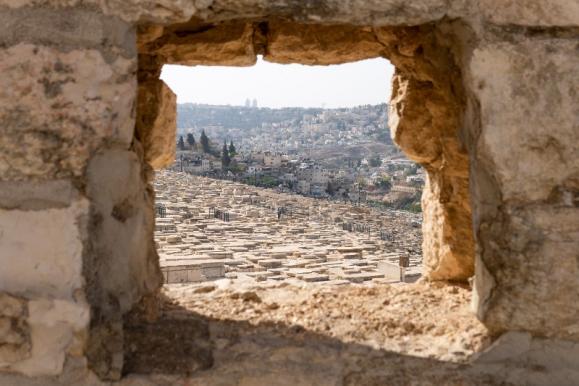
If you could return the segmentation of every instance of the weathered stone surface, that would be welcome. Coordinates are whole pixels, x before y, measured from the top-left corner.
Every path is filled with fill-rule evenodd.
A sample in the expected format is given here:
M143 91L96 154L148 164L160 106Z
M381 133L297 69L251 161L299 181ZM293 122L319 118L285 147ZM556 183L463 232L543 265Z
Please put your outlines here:
M42 182L38 181L0 181L0 207L4 209L14 209L37 210L52 208L62 208L67 207L80 196L70 180L51 180Z
M163 373L168 374L189 373L209 369L213 364L213 350L208 323L201 318L190 318L180 320L168 317L164 314L152 322L145 321L145 316L139 313L133 312L126 318L125 325L126 349L126 362L123 370L130 373L146 374ZM156 352L161 355L150 355L151 352ZM172 331L168 335L166 331ZM175 344L178 340L181 344Z
M98 271L89 271L85 273L97 275L99 286L93 290L98 290L103 302L108 295L116 294L119 310L126 311L144 294L159 288L159 272L152 242L154 217L151 196L144 181L142 167L135 152L120 150L109 150L96 155L91 161L87 171L88 183L88 194L91 200L93 214L98 217L98 221L91 224L93 256L92 265L86 268L94 268Z
M58 375L62 372L66 354L76 356L81 355L85 344L85 334L89 319L89 307L82 301L71 301L59 299L38 298L31 300L16 297L0 292L0 370L6 370L32 376Z
M513 44L505 42L487 45L475 51L471 64L472 84L481 104L481 130L477 145L478 152L492 162L494 176L505 201L535 201L548 200L554 189L579 175L579 164L577 160L579 145L577 90L579 83L579 67L575 65L579 59L576 39L555 39L548 41L536 39ZM504 109L499 98L509 98L509 109ZM548 171L559 170L556 174Z
M147 46L144 52L153 53L162 57L165 63L171 64L194 65L214 65L247 66L255 64L257 58L252 45L254 30L253 23L235 22L222 24L189 34L179 33L166 29L163 36Z
M135 38L135 27L115 17L106 16L92 8L84 7L59 9L46 7L24 7L24 8L0 10L0 43L5 47L22 43L35 44L54 47L64 51L68 51L76 49L93 49L101 51L107 62L119 55L131 58L136 55Z
M29 7L52 7L59 10L84 5L100 8L106 14L119 17L128 22L145 22L166 23L187 21L191 17L195 10L195 2L190 0L149 0L145 1L137 0L30 0L1 0L0 5L15 9Z
M579 4L577 1L561 0L552 0L548 1L538 0L528 0L524 1L510 0L480 0L479 5L482 13L490 22L505 25L513 25L545 27L558 26L562 27L571 26L579 26Z
M271 62L282 63L298 63L313 65L323 65L344 63L382 56L385 50L384 46L377 40L371 28L361 28L350 26L325 26L279 22L268 22L268 32L265 38L266 42L264 59Z
M297 0L274 1L270 0L217 0L204 3L198 2L195 17L208 22L222 21L237 18L257 18L267 16L277 16L303 22L320 22L327 24L382 25L414 25L442 19L450 7L448 2L440 0L410 2L402 0L349 0L345 1L337 0L331 0L307 3Z
M70 207L62 209L50 209L38 211L8 210L0 210L0 230L2 250L0 254L0 291L8 291L18 296L73 299L75 292L83 287L82 268L83 240L85 236L85 219L88 213L88 204L86 200L73 202Z
M530 333L517 331L511 331L503 334L488 347L481 352L474 355L472 360L476 364L513 365L519 365L536 366L545 370L559 375L557 381L553 379L550 384L573 384L576 378L569 377L569 369L579 370L579 345L576 341L572 341L556 339L548 339L533 337ZM537 382L537 384L544 384L544 382ZM576 377L577 372L573 373Z
M470 87L480 107L480 128L473 133L473 190L476 213L474 220L479 246L480 259L477 266L476 286L479 316L492 331L523 330L539 335L579 339L579 305L575 300L579 294L579 269L577 265L579 246L579 209L578 205L579 185L579 110L576 91L579 87L577 41L573 39L525 39L520 41L487 44L474 51L470 64L469 73ZM509 100L508 109L503 103Z
M389 48L388 56L397 67L393 82L393 87L389 113L389 124L393 139L409 157L425 167L428 176L422 199L423 217L423 250L426 275L432 280L465 280L474 274L474 242L471 225L471 213L469 194L468 160L466 150L459 137L463 101L459 73L450 53L437 39L434 31L424 28L394 30L386 28L376 29L377 37Z
M19 8L27 6L49 6L57 8L71 7L86 4L98 7L106 14L118 16L129 22L154 23L163 24L185 22L193 16L207 22L216 22L234 19L246 19L270 16L279 16L305 22L348 23L360 25L414 25L439 20L448 14L456 15L456 5L442 0L420 1L409 2L402 0L350 0L346 1L330 0L314 3L304 3L298 0L273 1L269 0L222 0L204 1L182 0L127 0L123 1L115 0L1 0L0 4L12 8Z
M532 335L526 332L511 331L504 334L494 341L493 344L480 353L475 354L474 360L478 363L503 363L507 361L524 361L527 354L531 347Z
M87 304L81 301L77 302L63 300L35 299L28 302L28 315L26 322L30 329L31 347L30 357L12 365L11 370L31 376L52 375L57 375L62 372L66 355L79 355L83 350L85 343L86 332L89 320L90 310Z
M464 279L472 274L471 199L477 244L476 290L474 297L480 319L496 334L519 329L519 339L499 339L508 350L494 351L495 359L520 358L505 366L492 359L469 370L365 349L342 363L334 341L327 341L329 351L305 350L303 336L295 346L280 338L273 339L275 350L263 352L259 336L252 336L238 344L228 340L236 335L226 328L217 343L240 367L235 376L205 372L196 381L240 380L249 383L272 383L279 380L307 384L336 381L351 384L408 382L409 376L463 383L569 384L577 380L577 343L560 340L527 339L530 335L578 340L579 251L578 78L577 27L579 18L578 5L572 1L479 1L327 0L318 2L255 0L176 1L164 0L0 0L0 190L0 291L23 297L15 307L0 298L0 360L22 374L57 376L72 362L86 371L83 355L101 377L119 377L122 365L122 314L143 296L158 290L159 274L153 244L153 194L146 182L151 178L133 131L137 64L134 22L154 24L141 27L139 79L156 79L162 63L252 65L258 53L281 62L331 63L366 57L376 49L397 66L391 116L394 138L412 158L425 165L430 176L424 200L426 264L432 279ZM8 378L0 375L0 384L74 384L70 377ZM377 326L371 333L390 325L374 311L366 318ZM261 348L256 355L246 356L248 346ZM290 21L325 25L318 28L295 24ZM463 48L449 36L462 35ZM479 378L481 365L491 377ZM460 18L455 22L441 22L445 17ZM229 309L236 317L245 308ZM322 40L321 29L332 32ZM461 134L470 152L468 161ZM84 375L75 382L86 385ZM430 26L410 27L434 21Z
M29 328L26 322L26 317L28 312L26 300L12 296L6 293L0 293L0 369L27 358L30 356L30 337Z
M20 44L0 50L0 71L3 75L0 80L0 120L3 126L0 132L0 177L6 180L22 180L32 177L46 179L81 175L91 153L105 142L116 142L127 148L131 143L134 129L134 105L136 94L136 78L132 75L136 69L136 60L119 57L108 62L98 50L77 50L62 52L57 49L26 44Z
M143 146L145 161L149 163L153 168L157 169L171 165L175 159L176 137L176 96L168 86L162 80L151 80L139 83L137 110L136 134Z
M157 291L161 283L158 259L153 242L154 217L153 210L153 193L149 190L145 181L146 174L142 160L134 151L119 150L104 151L94 156L87 169L87 192L92 204L91 209L92 220L89 226L89 251L85 257L83 271L87 285L87 298L93 309L88 353L90 366L98 375L106 379L114 379L120 377L123 359L122 315L145 295Z
M145 48L148 43L152 42L162 36L164 31L164 27L160 25L140 25L137 29L137 46L141 51Z

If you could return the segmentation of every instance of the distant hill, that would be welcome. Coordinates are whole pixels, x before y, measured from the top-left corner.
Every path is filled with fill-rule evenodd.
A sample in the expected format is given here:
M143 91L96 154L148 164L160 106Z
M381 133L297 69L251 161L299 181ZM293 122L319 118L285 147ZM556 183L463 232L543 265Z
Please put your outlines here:
M264 123L269 124L289 121L298 126L303 121L305 116L313 116L328 111L329 121L343 119L347 125L354 117L364 117L365 123L384 121L386 118L387 104L357 106L359 107L331 109L294 107L280 108L251 108L240 106L195 104L187 103L177 105L177 129L203 128L205 126L220 126L224 128L250 128L261 127ZM343 117L345 113L353 116Z
M349 108L330 109L293 107L289 108L257 108L237 106L210 105L186 103L178 105L177 112L178 135L193 133L197 139L203 129L214 142L222 144L224 140L233 141L240 150L296 151L306 154L311 158L324 159L328 162L346 157L358 158L374 154L389 155L396 154L398 149L393 145L387 123L387 104L365 105Z
M200 128L207 126L221 126L225 128L239 128L244 129L257 127L261 127L263 123L276 123L291 120L291 121L300 122L305 114L313 115L321 113L324 110L320 108L282 108L278 109L264 108L250 108L239 106L209 105L187 103L177 105L177 129Z

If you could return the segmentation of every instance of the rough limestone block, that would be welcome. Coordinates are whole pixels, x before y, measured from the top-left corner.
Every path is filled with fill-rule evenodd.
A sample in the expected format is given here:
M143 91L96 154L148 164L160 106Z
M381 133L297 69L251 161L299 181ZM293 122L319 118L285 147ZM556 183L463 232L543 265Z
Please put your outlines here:
M63 8L39 7L25 7L13 9L1 9L0 14L0 41L5 47L21 43L25 43L56 47L64 51L75 49L94 49L101 50L106 56L112 54L120 54L126 57L131 57L135 55L135 30L133 26L116 17L106 16L91 7Z
M162 279L153 240L154 218L153 195L144 179L144 166L135 152L116 149L111 149L99 153L90 161L87 171L87 192L92 204L91 212L94 219L89 226L89 253L85 256L84 267L85 278L89 284L86 290L93 314L87 352L90 367L103 379L116 379L120 378L123 362L123 335L122 320L123 314L132 308L143 296L153 293L159 289Z
M28 315L26 322L30 330L31 349L30 357L13 364L9 369L29 376L57 375L62 372L65 361L66 355L81 356L84 349L86 333L89 323L90 310L87 304L81 301L77 302L54 299L37 299L28 301Z
M471 221L471 209L469 204L468 183L468 178L448 176L436 171L428 173L423 192L421 203L423 216L422 231L423 242L422 246L423 254L424 275L432 280L453 280L464 281L473 275L474 269L473 246L474 242Z
M176 96L168 86L161 80L151 80L139 83L136 132L143 146L145 161L149 163L153 168L158 169L169 166L175 161L176 137Z
M79 193L74 187L71 181L67 180L60 180L38 181L33 180L29 181L0 181L0 208L7 209L41 210L51 208L63 208L67 207L75 200L79 198Z
M389 125L393 139L410 158L422 164L427 172L427 177L422 198L423 224L423 261L425 268L425 276L432 280L466 280L474 274L474 241L472 229L469 187L468 160L466 150L459 141L459 114L461 101L450 88L450 81L447 77L448 65L443 54L435 48L433 53L427 52L427 60L419 56L415 58L416 64L411 72L396 71L393 81L393 90L389 110ZM429 42L410 36L403 45L410 54L416 52L415 46L427 46ZM430 63L434 59L438 60L434 66Z
M479 5L482 14L490 21L495 24L547 27L557 26L566 27L579 26L579 2L571 0L527 0L523 1L515 0L480 0Z
M90 229L93 254L86 263L85 271L89 277L94 277L99 286L92 289L99 292L90 295L100 299L114 310L128 311L142 295L158 288L160 275L153 244L154 213L152 196L146 191L147 187L142 175L142 165L134 152L121 150L108 150L96 155L91 161L87 170L88 182L88 192L93 208L93 213L99 218L98 222L92 224ZM113 305L108 304L110 296L115 296L119 304Z
M475 365L508 366L524 368L528 369L533 368L540 368L542 373L555 375L546 383L544 379L525 381L524 384L576 384L577 369L579 369L579 342L557 339L547 339L535 337L528 333L517 331L510 331L503 334L483 351L474 355L472 360Z
M236 18L257 18L265 16L276 16L310 23L323 21L328 24L381 25L415 25L434 21L443 18L451 6L448 1L438 0L407 1L403 0L360 0L338 1L328 0L305 4L289 0L216 0L209 2L197 2L195 17L207 21L218 21Z
M74 202L69 208L34 211L12 210L0 210L0 268L0 291L7 291L19 296L32 297L38 296L52 298L73 299L76 291L83 287L82 267L83 243L85 229L84 220L88 214L88 201L82 200Z
M473 193L475 206L474 224L478 240L475 304L479 317L491 331L520 330L543 336L579 339L579 268L577 264L579 245L579 117L577 94L579 87L579 56L576 39L521 39L513 42L490 43L474 51L467 78L480 106L480 131L474 135L472 166Z
M255 64L256 60L253 44L254 29L252 24L241 22L236 22L218 25L195 33L185 35L172 33L169 29L166 36L158 42L154 42L153 47L143 50L163 57L166 64L196 65L217 65L240 66L250 66Z
M67 7L72 7L82 5L91 5L99 7L105 14L117 16L128 22L174 23L179 22L184 22L190 19L195 10L195 3L190 0L155 0L151 1L133 0L125 0L121 1L117 0L0 0L0 5L16 9L33 6Z
M0 293L0 369L27 358L30 356L30 336L29 327L26 322L26 318L28 313L27 304L25 299L12 296L6 293Z
M267 42L264 59L271 62L282 63L299 63L313 65L324 65L344 63L383 56L384 46L376 38L371 28L362 28L351 26L325 26L306 24L298 24L278 21L269 23L268 27Z
M524 361L531 347L532 337L529 333L516 331L511 331L502 335L483 351L476 354L473 360L479 363L503 363L506 361L518 362L516 361Z
M54 48L22 43L0 50L0 119L2 126L0 133L0 178L7 180L21 180L31 177L46 179L81 175L91 153L105 141L118 143L128 148L133 138L134 124L134 105L136 94L136 59L119 56L105 58L98 49L80 49L64 52Z

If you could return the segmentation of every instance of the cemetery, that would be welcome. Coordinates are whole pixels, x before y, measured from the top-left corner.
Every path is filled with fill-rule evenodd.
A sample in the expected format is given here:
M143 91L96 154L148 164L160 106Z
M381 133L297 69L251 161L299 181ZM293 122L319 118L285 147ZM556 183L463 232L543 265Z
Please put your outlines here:
M167 170L157 172L155 182L157 206L164 209L157 219L155 237L165 283L194 283L218 279L251 279L255 281L283 281L332 285L373 282L394 283L404 280L411 282L419 278L422 272L421 255L421 230L411 224L422 219L420 214L398 211L378 211L377 209L303 197L221 180L215 180Z

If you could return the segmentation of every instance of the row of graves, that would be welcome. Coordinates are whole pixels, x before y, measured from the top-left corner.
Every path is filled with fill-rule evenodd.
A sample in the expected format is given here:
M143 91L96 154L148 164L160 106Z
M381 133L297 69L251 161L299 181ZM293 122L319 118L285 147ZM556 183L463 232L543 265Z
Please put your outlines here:
M170 171L159 171L156 176L156 228L155 237L164 279L166 284L210 281L223 278L261 281L281 281L335 285L354 283L415 281L421 274L421 238L420 229L411 224L420 220L419 215L403 212L380 213L371 209L277 192L228 181L216 180Z

